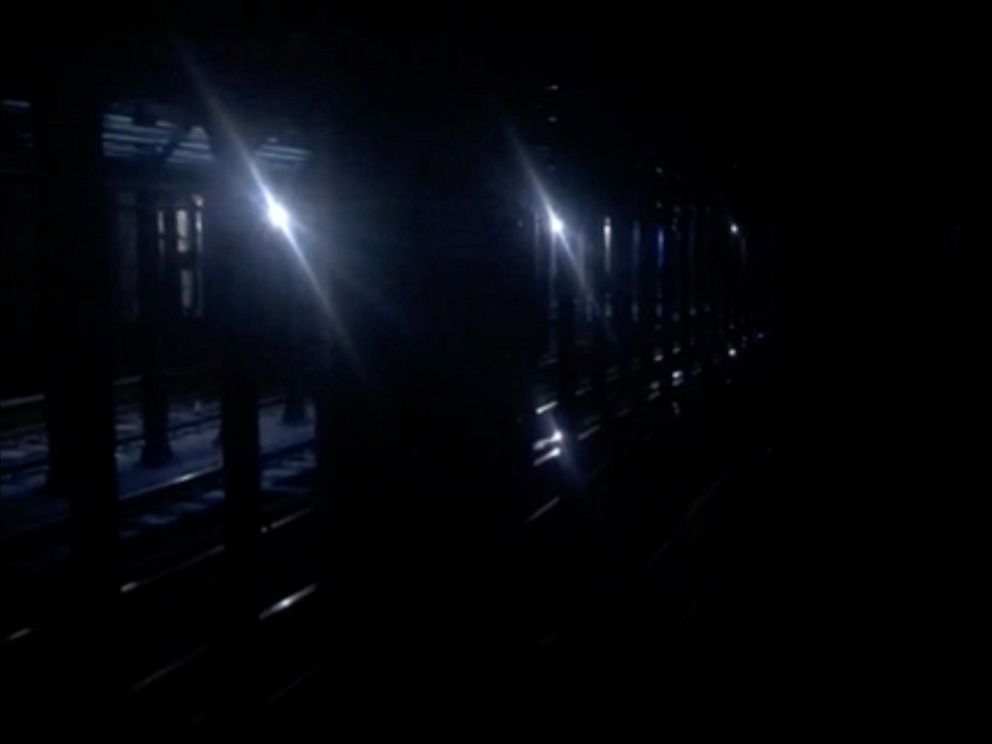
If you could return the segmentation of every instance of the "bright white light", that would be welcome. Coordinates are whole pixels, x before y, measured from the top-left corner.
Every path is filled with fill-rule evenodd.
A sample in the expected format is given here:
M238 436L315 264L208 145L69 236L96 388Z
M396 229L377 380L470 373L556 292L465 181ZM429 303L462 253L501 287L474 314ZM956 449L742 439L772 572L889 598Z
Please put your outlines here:
M735 236L739 234L739 226L735 223L731 223L730 228L730 233Z
M284 232L288 231L290 223L290 216L286 208L273 198L267 196L267 212L268 218L272 226Z
M539 466L560 456L561 454L561 449L557 447L534 459L532 464L535 466Z
M734 347L730 347L727 352L729 357L733 358L737 356L737 351Z
M557 445L561 443L563 439L563 435L561 431L556 429L549 437L540 439L534 442L533 449L536 452L543 450L553 445ZM561 448L555 447L556 451Z
M551 231L556 237L560 237L564 234L565 228L565 224L557 215L552 212L549 218Z

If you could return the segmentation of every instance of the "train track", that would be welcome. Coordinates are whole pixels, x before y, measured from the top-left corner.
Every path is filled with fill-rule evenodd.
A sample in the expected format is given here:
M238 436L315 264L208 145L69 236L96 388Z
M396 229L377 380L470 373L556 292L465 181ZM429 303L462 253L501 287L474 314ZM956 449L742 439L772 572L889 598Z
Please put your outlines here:
M125 492L120 495L120 515L122 519L152 508L158 503L164 503L174 499L180 494L206 488L220 483L223 473L223 464L215 464L183 473L162 483ZM0 536L0 551L18 549L26 543L62 538L68 530L68 517L64 515ZM262 464L270 463L313 446L311 439L262 452Z
M37 421L44 418L45 394L38 393L0 400L0 426L6 432L15 434L23 430L30 430L37 427ZM140 386L142 377L135 375L114 380L115 396L119 398L122 410L138 410L140 406ZM191 380L196 380L203 375L209 374L209 370L191 368L165 371L164 376L167 380L182 381L173 392L177 398L187 398L193 392L187 382Z
M185 574L220 557L224 550L218 519L222 502L222 467L216 466L184 474L156 487L134 492L123 497L120 536L134 554L128 560L139 567L129 576L125 576L119 588L122 596L131 596ZM42 575L57 576L60 564L69 558L66 550L55 563L44 561L54 546L64 545L69 525L66 517L9 535L0 542L0 550L6 560L15 560L22 565L40 561L42 567L31 568L33 583ZM314 465L310 462L296 469L296 475L264 488L265 501L259 530L263 536L299 521L312 511L310 504L300 505L309 492L309 483L301 484L296 481L311 479ZM127 541L123 537L129 523L140 522L143 516L154 515L170 508L180 508L198 501L199 508L182 513L182 519L175 519L170 529L155 536L155 526ZM312 445L312 439L267 452L263 457L263 474L308 451ZM0 647L4 647L37 633L52 623L39 617L13 630L8 625Z
M314 632L300 629L314 613L315 580L293 569L267 588L258 609L258 638L267 637L270 648L254 645L251 650L281 672L270 676L272 684L263 697L267 705L288 694L315 674L312 649L305 645ZM134 713L167 699L170 705L182 705L188 720L195 722L209 703L211 691L201 689L202 680L211 678L225 659L209 629L208 610L201 608L196 620L201 634L184 636L181 646L172 646L168 656L159 655L157 661L142 662L140 673L132 666L120 700ZM173 594L194 591L202 592L208 578L223 575L225 548L222 540L205 545L181 559L120 584L119 590L134 609L128 611L128 622L163 602L173 603ZM259 523L259 533L274 554L299 563L299 555L285 547L314 537L306 531L314 528L314 506L297 502L294 507L267 512ZM631 405L643 407L652 403L653 387L641 384L634 387L639 405L623 393L612 394L607 408L596 413L597 430L583 436L575 425L565 435L570 443L588 446L604 438L596 434L613 426L636 430L635 412L625 412ZM45 647L49 631L59 627L68 629L70 618L59 618L60 625L24 627L0 642L0 651ZM174 494L193 486L208 487L217 482L219 468L209 468L178 478L170 484ZM534 412L551 432L562 409L560 401L544 397ZM697 375L687 369L683 379L666 381L671 395L657 396L662 401L689 394L697 383ZM164 488L156 488L132 497L150 504L154 499L171 500ZM594 405L586 390L590 381L580 377L576 396L585 406ZM550 505L528 521L541 522L555 505ZM544 472L553 458L534 465ZM14 657L28 659L31 655L17 650ZM618 387L615 373L609 381L610 388ZM267 453L267 459L278 459L279 453ZM158 620L144 620L157 628ZM142 649L149 642L141 635ZM558 443L551 440L544 448Z
M5 476L20 475L47 467L48 458L47 454L40 454L17 461L0 463L0 475ZM170 437L183 432L195 431L221 420L219 406L215 409L189 420L170 423L168 430ZM25 438L33 434L40 435L44 432L44 424L36 424L5 435L5 439ZM140 431L117 436L116 443L118 447L134 445L144 440L144 434ZM270 396L260 401L259 410L274 407L285 402L285 396Z
M199 689L190 675L199 673L207 665L216 664L217 639L212 630L219 607L217 589L225 573L225 547L222 541L202 546L182 560L119 584L120 600L115 607L121 630L112 643L128 649L124 687L119 689L120 701L131 709L140 709L176 684L191 684L190 690ZM292 507L267 509L259 524L260 548L271 570L273 561L279 564L277 575L261 595L256 617L261 628L284 627L286 616L296 616L302 608L312 603L316 590L316 577L300 572L284 559L293 554L286 547L310 540L315 507L296 498ZM19 688L31 688L40 681L43 699L57 696L44 669L63 663L59 656L51 658L49 650L72 642L74 627L81 619L78 611L52 615L0 637L0 653L9 683L16 679ZM53 712L49 722L57 730L70 730L78 723L62 709ZM168 636L160 635L168 627Z

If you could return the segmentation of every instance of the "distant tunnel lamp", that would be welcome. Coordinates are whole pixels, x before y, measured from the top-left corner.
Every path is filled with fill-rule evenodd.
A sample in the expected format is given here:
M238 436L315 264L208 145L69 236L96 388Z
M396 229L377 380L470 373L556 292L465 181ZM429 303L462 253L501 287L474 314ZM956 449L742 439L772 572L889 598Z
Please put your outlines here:
M731 223L730 228L730 233L735 236L739 234L740 230L738 225L736 224L738 223Z
M267 214L270 224L277 229L283 232L288 232L290 224L290 216L288 210L280 203L271 197L267 197Z

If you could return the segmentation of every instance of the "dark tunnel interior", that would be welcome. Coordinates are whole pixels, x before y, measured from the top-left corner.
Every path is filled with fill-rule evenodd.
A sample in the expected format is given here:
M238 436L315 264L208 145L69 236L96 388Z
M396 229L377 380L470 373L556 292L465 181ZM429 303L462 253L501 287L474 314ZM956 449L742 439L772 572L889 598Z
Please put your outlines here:
M642 700L655 723L690 680L734 680L739 701L766 675L778 681L774 699L793 712L832 704L831 721L857 709L834 698L915 694L973 664L981 582L981 300L979 257L990 244L990 125L981 24L904 16L697 15L685 7L541 11L485 7L473 18L417 10L362 21L310 4L176 3L122 11L57 11L62 25L11 15L0 67L0 455L0 736L5 741L72 741L112 735L167 741L416 728L415 721L482 731L563 708L552 725L573 726L618 701Z

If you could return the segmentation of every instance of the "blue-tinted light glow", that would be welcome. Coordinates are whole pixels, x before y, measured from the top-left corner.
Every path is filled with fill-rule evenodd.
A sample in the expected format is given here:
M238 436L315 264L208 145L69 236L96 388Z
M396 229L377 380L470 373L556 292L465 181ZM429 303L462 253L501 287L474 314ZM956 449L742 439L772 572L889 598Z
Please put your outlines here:
M267 212L268 218L272 226L284 232L288 231L290 224L290 216L286 208L272 197L267 197Z

